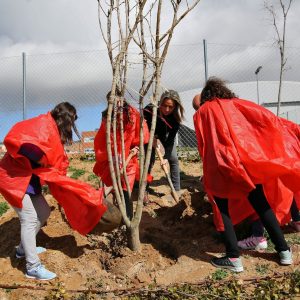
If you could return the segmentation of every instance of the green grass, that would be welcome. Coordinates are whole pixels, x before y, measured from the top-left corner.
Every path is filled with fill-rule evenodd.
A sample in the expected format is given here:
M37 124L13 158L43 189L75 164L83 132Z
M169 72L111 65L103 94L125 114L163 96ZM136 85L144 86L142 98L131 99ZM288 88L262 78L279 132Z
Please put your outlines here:
M72 169L72 173L73 172L71 176L70 177L70 178L77 179L81 176L85 174L86 172L85 170L79 169Z
M5 202L0 202L0 216L2 216L9 208L8 204Z
M89 181L91 181L98 180L98 176L94 174L90 174L87 179Z

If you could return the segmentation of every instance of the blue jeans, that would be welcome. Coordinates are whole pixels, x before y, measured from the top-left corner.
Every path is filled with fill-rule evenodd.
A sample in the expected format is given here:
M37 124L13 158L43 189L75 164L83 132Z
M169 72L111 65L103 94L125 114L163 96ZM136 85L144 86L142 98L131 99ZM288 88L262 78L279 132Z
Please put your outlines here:
M178 159L176 146L174 142L174 144L171 153L168 157L168 161L170 166L170 172L171 180L176 191L180 191L180 174L179 163Z
M180 174L179 163L177 155L177 151L175 143L174 144L170 152L171 153L165 153L165 157L167 157L168 162L170 166L170 174L171 180L176 191L180 191L181 187L180 186ZM151 173L151 171L155 162L155 149L152 149L149 168L149 173Z

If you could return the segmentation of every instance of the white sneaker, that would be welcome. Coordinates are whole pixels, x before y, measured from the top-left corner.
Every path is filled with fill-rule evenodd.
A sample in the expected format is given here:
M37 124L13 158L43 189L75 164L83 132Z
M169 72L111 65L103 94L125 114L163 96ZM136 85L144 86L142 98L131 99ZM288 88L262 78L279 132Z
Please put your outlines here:
M27 270L26 275L27 278L29 278L41 280L49 280L54 279L57 275L54 273L48 270L41 264L36 267L30 270Z
M263 237L259 237L251 236L247 238L238 242L238 247L245 250L263 250L267 248L268 246L266 238L262 236Z
M291 265L293 262L292 258L292 254L291 250L285 250L287 251L283 251L279 252L280 262L283 265Z

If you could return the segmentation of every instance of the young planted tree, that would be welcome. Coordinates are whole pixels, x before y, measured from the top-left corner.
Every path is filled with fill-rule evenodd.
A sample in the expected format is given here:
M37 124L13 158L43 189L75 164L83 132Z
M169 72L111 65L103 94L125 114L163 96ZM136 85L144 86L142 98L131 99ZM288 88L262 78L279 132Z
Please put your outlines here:
M140 249L139 226L141 220L148 170L156 123L156 110L153 110L151 130L147 153L144 153L143 120L143 114L144 98L151 94L150 100L157 108L161 84L161 78L163 67L174 32L175 28L201 0L172 0L168 1L156 0L116 0L104 1L98 0L99 23L102 36L106 44L113 74L111 90L111 96L108 103L106 138L108 157L114 192L128 232L129 246L132 250L136 251ZM141 116L140 125L140 145L139 150L140 176L138 196L132 219L127 216L125 200L121 184L121 177L124 177L128 191L132 202L132 197L126 174L126 162L122 122L119 121L121 134L122 161L123 171L118 168L117 153L112 154L111 145L115 145L113 148L116 152L116 137L117 123L115 110L118 104L115 95L116 89L122 90L122 95L130 88L127 84L128 80L128 65L133 63L141 67L141 82L138 90L139 106ZM139 54L132 63L129 56L129 49L138 50ZM119 115L122 121L122 110Z
M271 5L266 1L265 0L264 5L267 10L270 14L272 19L272 23L274 27L276 35L276 42L278 46L280 53L280 72L279 83L278 96L277 113L277 117L280 113L281 99L282 84L283 78L283 74L285 70L287 59L285 55L286 35L286 28L287 16L291 6L293 0L279 0L280 8L282 15L282 27L280 30L279 18L277 14L276 15L276 10L273 4Z

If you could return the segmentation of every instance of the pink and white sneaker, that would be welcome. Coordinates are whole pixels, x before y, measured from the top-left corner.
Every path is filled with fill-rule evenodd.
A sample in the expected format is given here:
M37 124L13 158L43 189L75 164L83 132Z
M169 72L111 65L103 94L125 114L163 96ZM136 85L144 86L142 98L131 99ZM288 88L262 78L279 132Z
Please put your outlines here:
M263 250L267 248L268 246L266 238L262 236L263 237L259 237L251 236L247 238L238 242L238 247L245 250Z
M292 227L298 232L300 232L300 221L293 221L290 223L291 227Z

